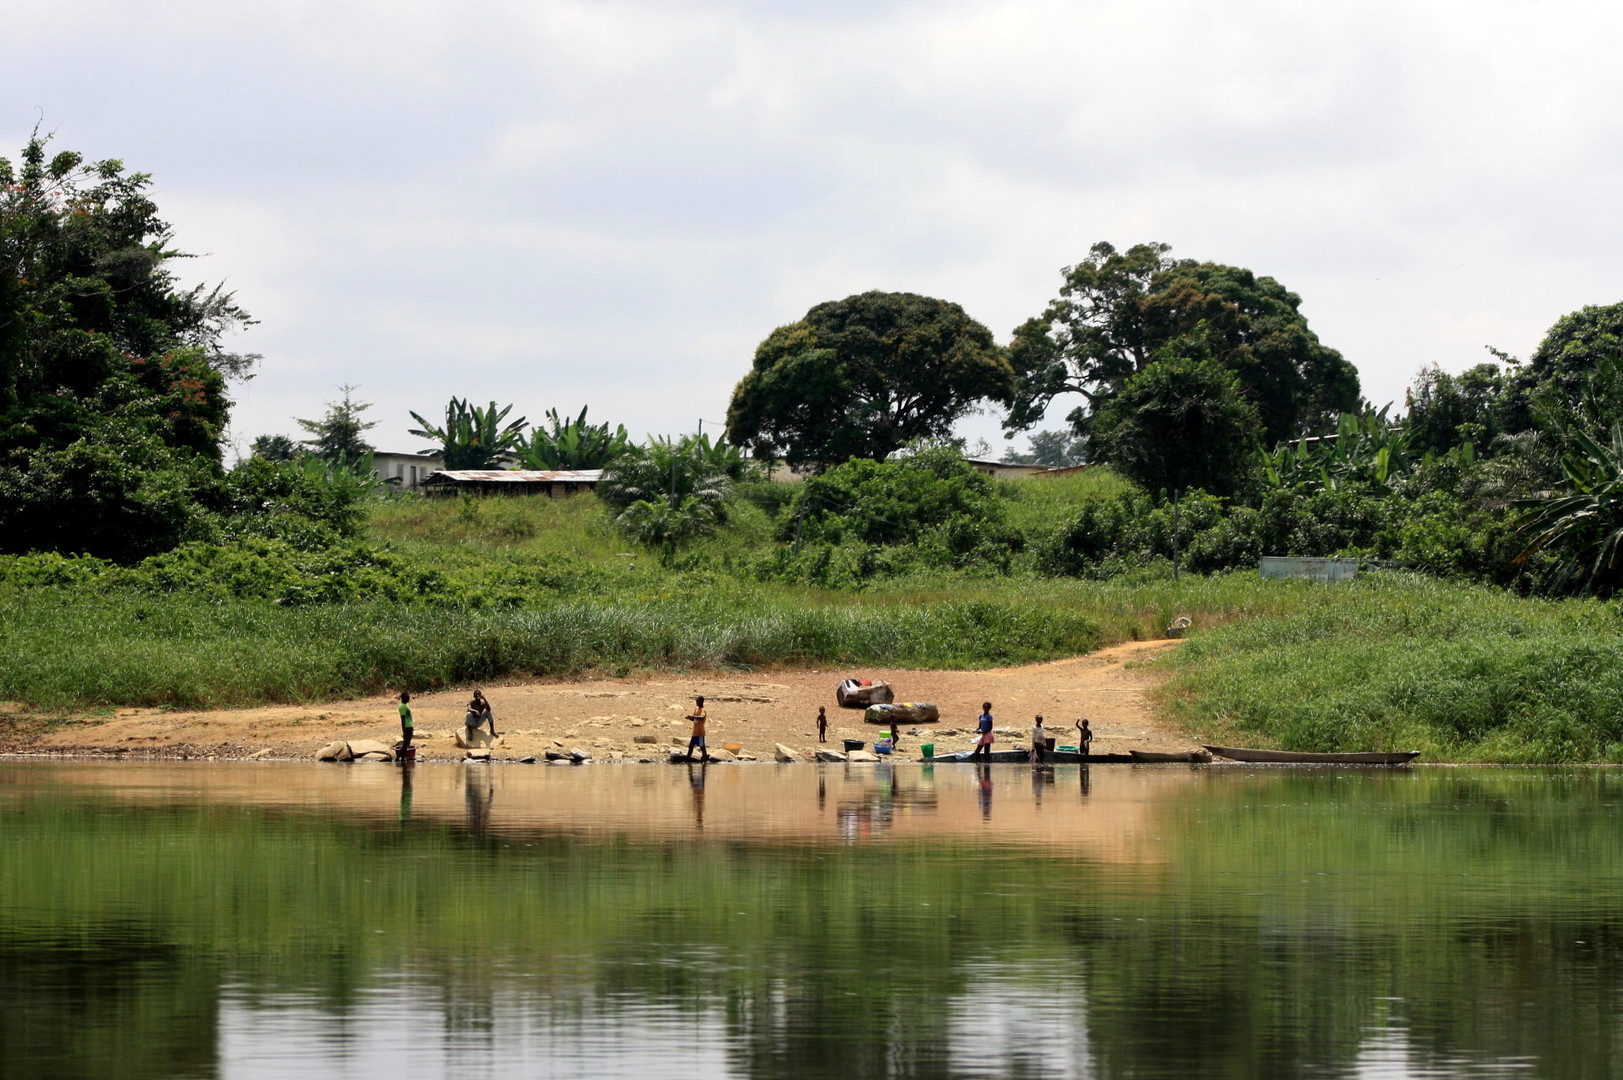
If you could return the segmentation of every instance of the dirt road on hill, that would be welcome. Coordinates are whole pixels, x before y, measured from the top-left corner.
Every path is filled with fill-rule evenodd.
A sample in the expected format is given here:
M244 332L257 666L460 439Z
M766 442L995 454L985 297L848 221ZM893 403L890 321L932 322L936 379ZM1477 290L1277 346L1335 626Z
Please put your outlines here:
M933 741L941 752L968 748L981 701L992 700L998 727L1019 731L998 741L1027 744L1032 717L1041 712L1060 744L1069 743L1076 717L1091 719L1095 753L1194 749L1190 739L1157 719L1144 694L1153 679L1134 664L1176 646L1175 641L1129 642L1084 656L1020 667L973 671L922 671L878 668L744 673L701 673L637 678L485 685L502 738L493 751L496 759L516 759L554 749L581 748L598 760L663 759L674 739L684 745L690 727L684 719L697 693L707 696L710 744L739 743L745 754L771 761L775 742L806 752L816 745L815 718L819 704L829 709L829 742L836 750L842 737L872 740L879 729L863 723L861 711L837 709L832 693L838 680L849 675L890 681L899 700L933 701L942 713L938 723L903 726L902 756L916 758L918 744ZM52 725L33 722L26 712L0 715L0 751L30 754L309 758L330 741L370 739L392 744L400 737L394 702L386 697L324 704L206 711L127 709ZM445 760L463 757L455 742L471 687L413 697L420 759ZM654 744L635 742L636 736L653 736Z

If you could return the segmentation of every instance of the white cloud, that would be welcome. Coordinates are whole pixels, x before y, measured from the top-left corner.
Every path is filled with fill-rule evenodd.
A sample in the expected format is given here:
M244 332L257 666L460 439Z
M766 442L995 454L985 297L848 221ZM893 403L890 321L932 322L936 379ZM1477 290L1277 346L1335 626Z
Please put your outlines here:
M698 416L719 417L759 338L817 302L870 287L925 291L957 300L1002 336L1051 297L1060 273L1096 240L1172 242L1176 254L1247 265L1296 289L1319 334L1358 364L1372 399L1396 399L1422 362L1458 369L1484 359L1484 342L1526 353L1556 316L1586 303L1617 301L1623 222L1613 197L1623 152L1617 55L1623 11L1602 3L1361 3L1022 0L930 3L329 2L121 4L68 0L19 12L0 43L0 137L18 146L41 108L63 144L151 171L183 248L212 252L195 270L228 281L262 321L247 345L268 354L264 374L240 393L238 433L289 429L289 415L314 415L337 382L359 382L391 424L454 393L512 397L526 413L585 400L636 430L685 428Z

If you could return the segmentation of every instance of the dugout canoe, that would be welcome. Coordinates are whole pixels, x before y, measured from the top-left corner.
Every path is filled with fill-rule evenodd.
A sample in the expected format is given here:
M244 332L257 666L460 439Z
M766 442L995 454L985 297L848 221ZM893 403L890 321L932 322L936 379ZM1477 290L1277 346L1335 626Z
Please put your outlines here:
M1195 751L1175 752L1156 752L1133 750L1128 752L1132 759L1139 763L1208 763L1212 761L1212 753L1203 749Z
M1133 759L1129 754L1091 754L1085 757L1077 752L1051 751L1045 755L1042 764L1113 764L1132 763ZM983 761L990 764L1030 764L1030 751L1019 749L994 751ZM937 753L933 759L918 759L940 763L972 763L971 751Z
M1207 745L1205 749L1218 756L1233 761L1253 763L1365 765L1399 765L1408 763L1419 756L1420 751L1351 753L1317 753L1268 750Z

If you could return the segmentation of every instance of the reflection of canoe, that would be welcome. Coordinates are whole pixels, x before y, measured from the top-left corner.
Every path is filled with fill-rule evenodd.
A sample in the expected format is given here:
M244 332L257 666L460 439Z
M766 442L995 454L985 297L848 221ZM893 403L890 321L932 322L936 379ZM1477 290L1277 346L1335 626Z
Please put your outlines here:
M1204 750L1178 752L1174 753L1131 750L1129 754L1135 762L1146 763L1209 763L1212 759L1212 753Z
M1218 756L1237 761L1259 763L1397 765L1406 763L1419 756L1419 751L1387 753L1376 752L1364 753L1317 753L1238 748L1210 745L1205 748Z
M1045 755L1043 764L1108 764L1131 763L1134 759L1128 754L1094 754L1084 757L1080 753L1054 751ZM1025 749L993 751L984 761L993 764L1027 764L1030 760L1029 752ZM931 760L942 763L971 763L971 750L952 753L938 754Z

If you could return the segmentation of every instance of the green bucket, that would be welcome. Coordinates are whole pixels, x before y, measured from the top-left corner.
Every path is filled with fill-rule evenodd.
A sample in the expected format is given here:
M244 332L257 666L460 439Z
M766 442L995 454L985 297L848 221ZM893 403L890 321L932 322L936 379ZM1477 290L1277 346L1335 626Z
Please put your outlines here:
M925 760L933 760L934 748L934 743L926 743L921 746L922 755Z

